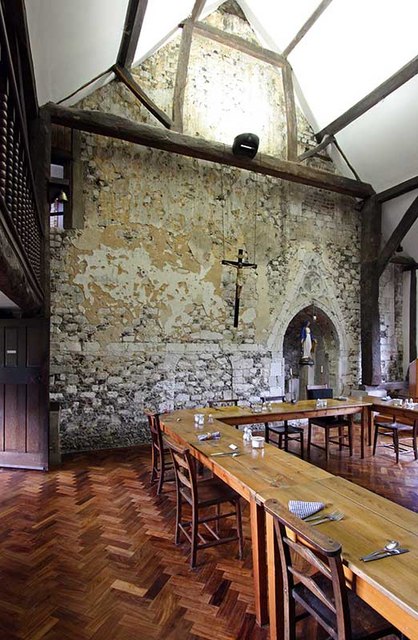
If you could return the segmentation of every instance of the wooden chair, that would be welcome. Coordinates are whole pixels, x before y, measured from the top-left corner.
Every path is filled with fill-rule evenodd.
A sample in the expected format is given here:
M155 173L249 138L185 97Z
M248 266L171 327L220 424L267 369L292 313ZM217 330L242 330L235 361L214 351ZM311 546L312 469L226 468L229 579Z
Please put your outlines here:
M234 490L220 480L214 477L197 482L195 466L195 460L191 455L189 450L170 441L167 441L173 460L177 493L177 505L175 543L179 545L183 533L191 545L190 565L193 569L196 565L197 551L213 546L238 540L239 544L239 558L242 559L243 553L243 539L240 497ZM220 537L220 521L234 515L236 519L236 533ZM190 520L183 520L183 506L185 502L189 504L192 511ZM224 513L220 512L223 503L229 503L235 508ZM202 533L203 527L210 536L209 540L204 537ZM215 507L215 513L208 513L208 508ZM209 522L215 522L215 528L210 527ZM203 509L204 515L198 515Z
M277 444L278 448L288 451L288 442L292 440L299 442L300 446L300 455L303 460L304 456L304 432L303 428L288 424L288 421L283 421L283 424L280 424L265 422L265 440L268 444L270 442ZM284 402L284 395L279 396L261 396L261 402ZM270 437L271 433L277 436L277 440L271 440Z
M379 415L374 418L374 430L373 457L375 454L379 435L392 436L393 445L396 457L396 465L399 461L400 445L399 437L401 433L412 437L412 444L415 460L418 459L417 441L418 429L418 420L414 421L413 424L407 424L398 422L394 416L390 422L387 416L379 416Z
M157 492L158 496L161 493L164 481L175 481L173 463L169 451L164 440L160 425L159 414L147 411L145 413L148 419L151 436L152 454L151 484L158 480Z
M307 447L308 459L310 456L310 451L311 445L325 451L325 458L327 463L329 456L329 447L330 443L338 444L340 452L343 447L349 447L350 457L353 452L353 418L350 414L349 416L336 416L316 417L308 419L308 438ZM307 385L307 396L309 400L326 399L333 397L333 390L326 385ZM312 424L324 429L325 438L325 442L324 446L312 442ZM337 429L337 435L333 436L332 433Z
M296 640L296 622L307 615L311 615L332 639L339 640L376 640L390 634L401 635L393 626L346 586L341 555L341 545L292 514L275 500L268 500L265 504L266 510L273 516L283 584L285 633L283 640ZM296 604L301 608L302 614L296 614Z
M237 406L240 399L236 398L230 398L228 399L213 399L208 401L208 407L213 408L217 406Z

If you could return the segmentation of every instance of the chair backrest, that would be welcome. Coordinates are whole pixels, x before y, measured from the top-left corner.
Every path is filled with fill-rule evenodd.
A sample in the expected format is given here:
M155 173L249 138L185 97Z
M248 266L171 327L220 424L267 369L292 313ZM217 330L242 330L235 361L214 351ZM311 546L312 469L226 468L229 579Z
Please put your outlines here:
M261 396L260 398L261 402L284 402L285 396L283 395L278 395L276 396Z
M328 387L327 385L306 385L307 394L307 398L312 400L333 398L333 389Z
M159 417L160 414L149 411L145 411L145 415L147 416L151 435L153 449L154 448L157 452L162 453L163 449L163 442L161 429Z
M304 597L313 604L317 619L331 637L337 640L352 640L351 625L347 591L341 557L341 545L313 528L291 513L276 500L266 500L265 509L273 516L283 582L282 590L285 595L285 616L286 640L296 639L295 631L296 619L293 589L298 584L304 587ZM321 609L326 612L321 616ZM295 594L297 600L297 588Z
M179 445L168 439L166 439L166 443L169 448L172 457L177 491L180 492L186 492L191 498L193 502L197 501L197 484L195 460L191 454L189 449L183 446Z
M230 398L228 399L213 399L208 401L208 404L210 408L212 408L219 405L223 406L227 406L229 405L233 406L237 406L240 399L236 398Z

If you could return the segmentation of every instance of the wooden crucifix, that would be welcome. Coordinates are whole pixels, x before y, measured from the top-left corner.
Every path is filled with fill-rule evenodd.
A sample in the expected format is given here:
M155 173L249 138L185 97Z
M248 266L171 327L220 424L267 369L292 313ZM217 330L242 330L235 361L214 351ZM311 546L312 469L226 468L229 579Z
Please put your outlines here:
M257 268L257 264L251 263L244 261L243 257L244 253L243 249L238 249L238 256L236 261L226 260L222 260L222 264L232 266L237 269L236 284L235 298L234 315L234 328L238 327L239 314L239 310L241 291L243 283L242 276L242 270L245 268Z

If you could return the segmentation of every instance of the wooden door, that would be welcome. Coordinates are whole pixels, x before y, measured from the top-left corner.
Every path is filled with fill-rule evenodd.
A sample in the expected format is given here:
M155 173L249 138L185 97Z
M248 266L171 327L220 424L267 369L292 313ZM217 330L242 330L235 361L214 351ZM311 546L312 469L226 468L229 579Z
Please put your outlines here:
M26 320L0 320L0 466L39 469L47 469L48 465L48 369L49 321L44 319L28 319Z

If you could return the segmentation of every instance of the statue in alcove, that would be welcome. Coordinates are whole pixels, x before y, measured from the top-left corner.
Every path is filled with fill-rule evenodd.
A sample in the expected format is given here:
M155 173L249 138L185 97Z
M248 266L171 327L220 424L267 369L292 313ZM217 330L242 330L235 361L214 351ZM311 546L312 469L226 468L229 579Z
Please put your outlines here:
M306 364L314 364L313 356L314 352L315 352L316 340L314 337L310 327L310 321L306 320L303 324L301 330L300 336L301 344L301 363Z

